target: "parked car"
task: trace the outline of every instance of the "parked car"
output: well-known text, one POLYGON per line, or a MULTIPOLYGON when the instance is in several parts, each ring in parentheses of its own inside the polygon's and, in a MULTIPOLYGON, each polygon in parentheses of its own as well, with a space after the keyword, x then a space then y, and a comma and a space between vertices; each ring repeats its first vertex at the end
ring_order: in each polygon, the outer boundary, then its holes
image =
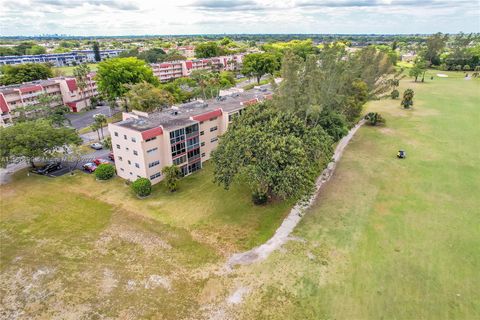
POLYGON ((93 163, 87 163, 83 165, 83 169, 88 172, 92 173, 96 170, 97 166, 93 163))
POLYGON ((103 147, 102 144, 98 143, 94 143, 90 145, 90 147, 96 150, 100 150, 104 148, 103 147))
POLYGON ((99 166, 101 164, 109 164, 110 162, 108 160, 100 158, 95 158, 97 159, 93 160, 93 163, 97 166, 99 166))
POLYGON ((62 168, 62 166, 60 162, 58 161, 54 161, 56 162, 50 162, 43 166, 32 170, 32 172, 43 175, 46 175, 50 173, 58 170, 62 168))
POLYGON ((112 152, 110 152, 108 156, 108 157, 111 161, 115 161, 114 157, 114 153, 112 152))

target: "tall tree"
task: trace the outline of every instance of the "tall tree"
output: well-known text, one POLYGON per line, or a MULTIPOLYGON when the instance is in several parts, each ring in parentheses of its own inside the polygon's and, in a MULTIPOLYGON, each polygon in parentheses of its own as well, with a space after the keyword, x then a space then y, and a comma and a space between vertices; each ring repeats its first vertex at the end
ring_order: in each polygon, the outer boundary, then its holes
POLYGON ((165 176, 165 180, 167 187, 170 192, 173 192, 177 190, 178 185, 178 181, 180 177, 181 173, 179 167, 175 165, 170 165, 172 166, 166 166, 162 168, 162 172, 165 176))
POLYGON ((243 61, 242 74, 256 77, 257 83, 260 83, 260 80, 263 75, 269 74, 273 75, 275 71, 279 70, 280 66, 276 57, 276 56, 270 53, 255 53, 244 56, 243 61))
POLYGON ((76 79, 77 86, 80 90, 81 99, 84 101, 86 107, 87 102, 85 101, 85 97, 84 92, 88 85, 88 76, 90 72, 90 68, 89 68, 88 64, 84 63, 77 66, 73 69, 73 74, 76 79))
POLYGON ((420 81, 424 82, 424 77, 427 70, 427 65, 426 61, 420 58, 417 58, 413 66, 410 70, 409 72, 409 76, 414 77, 416 83, 420 76, 422 76, 422 80, 420 81))
POLYGON ((104 138, 104 136, 103 127, 107 125, 107 117, 103 114, 98 114, 94 115, 94 121, 97 125, 99 130, 100 130, 102 137, 103 140, 104 138))
POLYGON ((0 128, 0 149, 1 155, 0 160, 0 164, 4 167, 13 160, 24 160, 29 163, 34 169, 36 158, 46 159, 54 157, 60 148, 66 148, 67 145, 79 145, 82 141, 74 129, 63 127, 54 128, 48 120, 36 120, 17 123, 16 125, 4 128, 0 128))
POLYGON ((198 44, 195 48, 195 56, 198 58, 207 58, 219 56, 223 54, 222 50, 218 45, 217 43, 212 41, 213 42, 206 42, 198 44))
POLYGON ((437 33, 432 35, 427 38, 425 51, 423 54, 424 59, 431 65, 440 65, 440 55, 445 48, 446 44, 448 40, 448 36, 441 33, 437 33))
POLYGON ((167 91, 154 86, 146 82, 141 82, 131 86, 129 92, 125 95, 128 101, 128 105, 129 109, 134 109, 139 111, 148 112, 158 111, 171 106, 174 102, 174 98, 171 93, 167 91))
POLYGON ((93 44, 93 47, 92 47, 94 55, 94 59, 96 62, 100 62, 101 60, 101 56, 100 51, 99 44, 96 40, 93 44))
POLYGON ((129 85, 143 82, 147 82, 156 85, 160 82, 158 80, 153 74, 152 69, 147 66, 145 62, 134 57, 129 57, 127 58, 113 58, 103 61, 98 64, 98 70, 96 76, 97 83, 99 91, 110 101, 114 101, 117 99, 124 99, 125 94, 129 91, 129 85))
POLYGON ((279 112, 273 108, 263 105, 256 105, 248 108, 242 116, 237 119, 223 136, 217 149, 213 152, 212 157, 214 164, 214 181, 227 189, 237 180, 246 181, 252 192, 252 198, 256 204, 258 200, 274 197, 282 199, 292 198, 297 199, 304 197, 313 191, 315 179, 320 170, 329 160, 332 150, 332 141, 328 134, 320 127, 309 128, 297 117, 283 112, 279 112))
POLYGON ((20 84, 26 82, 43 79, 47 79, 53 77, 53 72, 50 64, 34 63, 25 63, 27 64, 13 65, 5 65, 0 68, 0 85, 5 85, 20 84))

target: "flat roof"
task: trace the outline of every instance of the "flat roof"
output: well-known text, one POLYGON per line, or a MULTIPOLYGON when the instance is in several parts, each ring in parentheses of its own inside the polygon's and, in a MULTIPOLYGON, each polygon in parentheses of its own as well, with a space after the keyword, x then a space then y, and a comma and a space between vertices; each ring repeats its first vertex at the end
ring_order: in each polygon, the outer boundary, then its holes
POLYGON ((267 95, 272 94, 271 87, 267 84, 251 90, 222 97, 221 99, 212 99, 204 101, 198 100, 182 104, 172 106, 172 107, 159 112, 150 113, 147 117, 136 114, 137 119, 133 118, 114 123, 116 125, 138 131, 140 132, 161 126, 166 130, 170 131, 199 122, 189 118, 206 113, 222 108, 223 112, 229 113, 245 108, 241 103, 257 99, 263 101, 267 95))

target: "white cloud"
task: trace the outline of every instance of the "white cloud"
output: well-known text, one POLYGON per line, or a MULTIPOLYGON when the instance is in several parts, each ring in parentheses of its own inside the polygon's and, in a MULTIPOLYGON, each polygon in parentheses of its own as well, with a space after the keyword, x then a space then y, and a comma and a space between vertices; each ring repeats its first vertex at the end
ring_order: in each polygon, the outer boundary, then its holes
POLYGON ((480 10, 478 1, 414 0, 238 0, 90 0, 15 0, 0 0, 0 35, 32 35, 50 33, 77 35, 116 35, 163 34, 236 33, 430 33, 439 31, 446 32, 480 32, 479 17, 480 10))

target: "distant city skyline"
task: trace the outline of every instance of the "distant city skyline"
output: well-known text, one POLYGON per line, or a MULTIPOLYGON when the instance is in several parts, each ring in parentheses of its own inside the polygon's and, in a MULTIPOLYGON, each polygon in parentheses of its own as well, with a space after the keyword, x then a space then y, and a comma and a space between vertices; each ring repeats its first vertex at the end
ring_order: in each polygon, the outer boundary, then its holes
POLYGON ((456 1, 438 0, 415 1, 411 0, 289 0, 285 1, 265 0, 238 0, 234 1, 218 0, 135 1, 125 0, 20 0, 14 1, 0 0, 0 36, 32 36, 44 34, 62 34, 74 36, 177 35, 202 34, 254 34, 261 33, 284 34, 423 34, 439 32, 449 33, 468 32, 480 32, 480 2, 461 0, 456 1))

